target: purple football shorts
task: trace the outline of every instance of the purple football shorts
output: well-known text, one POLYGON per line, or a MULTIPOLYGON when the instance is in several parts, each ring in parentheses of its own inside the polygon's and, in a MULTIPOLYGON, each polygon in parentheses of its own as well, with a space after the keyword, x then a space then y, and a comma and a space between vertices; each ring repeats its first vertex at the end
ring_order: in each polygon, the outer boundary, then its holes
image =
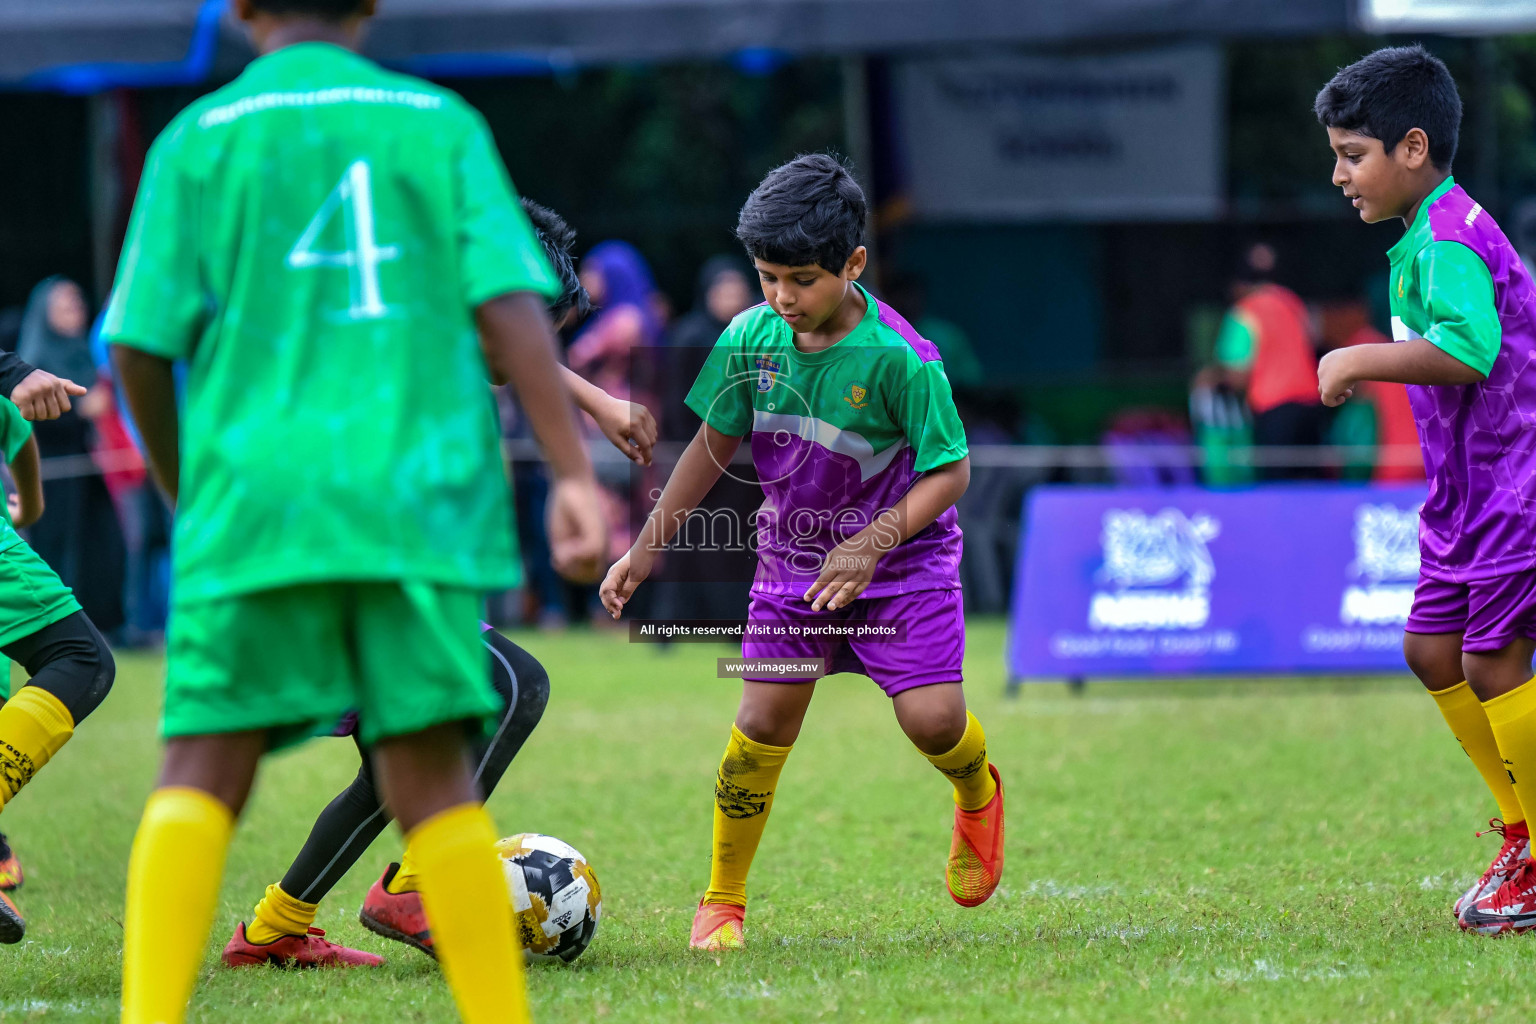
POLYGON ((1518 637, 1536 637, 1536 569, 1488 579, 1459 584, 1432 579, 1421 574, 1406 627, 1407 632, 1429 634, 1463 632, 1462 650, 1475 653, 1498 651, 1518 637))

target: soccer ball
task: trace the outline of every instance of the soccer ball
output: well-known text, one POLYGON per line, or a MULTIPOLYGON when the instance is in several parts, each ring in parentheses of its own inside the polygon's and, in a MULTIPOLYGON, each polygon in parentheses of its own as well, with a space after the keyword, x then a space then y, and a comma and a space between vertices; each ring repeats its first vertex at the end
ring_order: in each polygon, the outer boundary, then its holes
POLYGON ((593 941, 601 915, 601 888, 584 855, 566 843, 551 836, 529 833, 507 837, 495 844, 511 896, 518 936, 527 959, 574 961, 593 941))

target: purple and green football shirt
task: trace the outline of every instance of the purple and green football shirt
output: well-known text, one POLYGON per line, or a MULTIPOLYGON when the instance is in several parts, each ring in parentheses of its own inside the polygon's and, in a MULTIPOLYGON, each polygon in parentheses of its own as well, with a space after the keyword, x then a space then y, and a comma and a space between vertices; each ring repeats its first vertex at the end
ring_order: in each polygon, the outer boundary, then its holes
MULTIPOLYGON (((766 303, 740 314, 718 341, 687 398, 687 405, 722 434, 750 437, 752 457, 766 500, 756 514, 758 566, 753 593, 800 596, 817 577, 828 551, 898 504, 923 472, 964 459, 969 449, 937 348, 917 334, 902 317, 860 288, 869 306, 860 324, 841 341, 817 353, 798 351, 791 328, 766 303)), ((958 589, 962 540, 954 507, 881 558, 864 598, 928 590, 958 589)))
POLYGON ((1484 382, 1464 385, 1407 386, 1424 454, 1429 493, 1421 514, 1420 537, 1422 572, 1427 577, 1457 584, 1522 572, 1536 565, 1536 372, 1536 287, 1520 258, 1492 217, 1449 177, 1423 203, 1403 238, 1389 252, 1394 341, 1426 340, 1487 376, 1484 382))

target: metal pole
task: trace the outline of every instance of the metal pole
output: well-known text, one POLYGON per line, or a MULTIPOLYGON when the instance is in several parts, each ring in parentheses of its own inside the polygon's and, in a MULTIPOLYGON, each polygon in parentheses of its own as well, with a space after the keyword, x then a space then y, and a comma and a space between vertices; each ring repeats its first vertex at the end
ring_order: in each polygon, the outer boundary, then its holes
POLYGON ((1477 159, 1475 168, 1477 195, 1480 202, 1498 218, 1505 213, 1500 205, 1499 184, 1499 153, 1498 116, 1501 99, 1501 80, 1498 45, 1493 38, 1482 38, 1475 45, 1477 70, 1476 77, 1477 112, 1474 121, 1477 140, 1477 159))
MULTIPOLYGON (((867 57, 849 56, 841 60, 846 155, 853 164, 856 176, 865 188, 872 209, 878 199, 873 193, 873 149, 870 111, 867 57)), ((871 232, 865 237, 871 263, 877 268, 875 234, 871 232)))

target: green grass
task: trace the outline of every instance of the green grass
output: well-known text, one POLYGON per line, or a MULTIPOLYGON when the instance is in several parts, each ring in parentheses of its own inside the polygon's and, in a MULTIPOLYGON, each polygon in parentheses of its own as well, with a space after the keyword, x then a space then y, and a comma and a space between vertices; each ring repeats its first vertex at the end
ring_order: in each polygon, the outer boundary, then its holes
MULTIPOLYGON (((532 969, 530 987, 538 1021, 1242 1021, 1519 1020, 1532 1009, 1533 948, 1528 940, 1462 936, 1448 914, 1455 892, 1492 856, 1495 838, 1473 839, 1491 800, 1412 679, 1092 684, 1082 697, 1053 684, 1004 698, 1000 622, 972 623, 969 694, 1009 784, 1010 839, 1005 884, 991 903, 970 912, 950 903, 941 880, 951 811, 944 782, 906 743, 877 688, 849 675, 823 683, 784 779, 752 879, 751 950, 719 960, 684 949, 693 906, 707 879, 712 778, 738 694, 736 684, 711 678, 718 647, 630 645, 610 632, 520 637, 549 666, 555 685, 546 718, 491 803, 502 831, 544 831, 572 841, 590 857, 604 885, 605 919, 594 947, 575 965, 532 969)), ((133 830, 155 768, 159 659, 124 655, 115 694, 3 819, 30 873, 19 902, 31 921, 26 943, 0 950, 0 1021, 116 1020, 124 868, 133 830)), ((350 742, 319 741, 270 761, 231 852, 220 912, 190 1019, 206 1022, 453 1021, 451 1004, 433 963, 364 932, 353 915, 368 884, 399 847, 393 834, 380 841, 320 911, 331 937, 390 957, 379 972, 215 971, 215 953, 267 884, 280 875, 316 813, 356 770, 350 742)))

